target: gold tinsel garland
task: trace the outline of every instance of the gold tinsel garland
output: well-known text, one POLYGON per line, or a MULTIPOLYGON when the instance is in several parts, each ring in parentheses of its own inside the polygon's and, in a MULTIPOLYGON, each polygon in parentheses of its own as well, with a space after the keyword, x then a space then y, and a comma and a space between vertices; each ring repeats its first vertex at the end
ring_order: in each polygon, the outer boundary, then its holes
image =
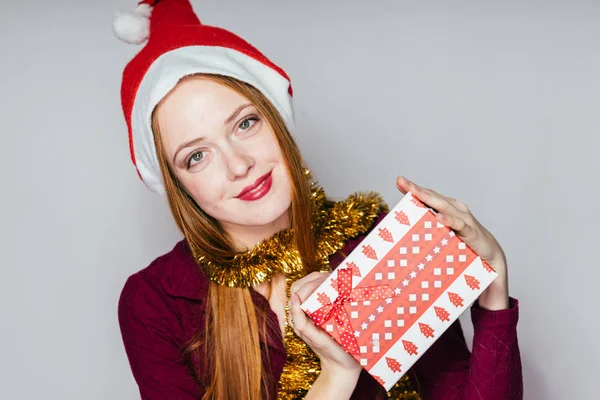
MULTIPOLYGON (((201 255, 196 255, 196 259, 205 269, 210 279, 222 285, 247 288, 269 280, 276 274, 281 273, 286 275, 286 292, 289 300, 291 283, 305 275, 299 253, 293 242, 293 229, 286 229, 261 242, 249 251, 236 255, 229 265, 217 265, 201 255)), ((321 271, 329 271, 329 257, 343 248, 347 241, 367 231, 380 213, 388 210, 387 206, 376 193, 355 193, 345 200, 336 202, 328 202, 323 189, 313 183, 311 190, 313 205, 313 230, 317 238, 317 261, 321 271)), ((286 303, 286 318, 284 339, 286 351, 286 361, 279 382, 278 400, 303 399, 320 372, 320 361, 314 353, 294 332, 288 323, 289 311, 286 303)), ((405 375, 387 395, 395 399, 416 400, 420 398, 414 388, 408 375, 405 375)))
MULTIPOLYGON (((277 273, 292 275, 303 270, 299 254, 293 242, 293 229, 286 229, 277 233, 268 239, 258 243, 249 251, 235 255, 230 265, 217 265, 202 255, 197 255, 196 259, 205 269, 210 279, 222 285, 233 287, 247 287, 254 286, 271 279, 277 273)), ((314 223, 313 230, 318 239, 317 260, 323 262, 328 265, 328 258, 344 246, 347 240, 367 230, 380 212, 387 211, 387 207, 378 194, 374 193, 357 193, 350 196, 344 201, 334 202, 331 206, 327 205, 326 196, 324 190, 314 184, 311 190, 314 214, 313 219, 314 223)))

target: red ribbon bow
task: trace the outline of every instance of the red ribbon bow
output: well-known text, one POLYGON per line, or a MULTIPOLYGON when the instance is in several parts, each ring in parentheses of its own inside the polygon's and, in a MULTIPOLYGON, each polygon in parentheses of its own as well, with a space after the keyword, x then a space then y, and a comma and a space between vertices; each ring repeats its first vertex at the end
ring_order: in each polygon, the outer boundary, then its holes
POLYGON ((352 270, 348 268, 340 268, 338 272, 337 288, 338 296, 334 301, 324 305, 310 315, 317 326, 321 326, 333 318, 335 328, 339 334, 342 347, 350 354, 359 354, 359 347, 350 322, 350 318, 344 306, 347 302, 378 300, 395 297, 394 293, 388 285, 372 286, 352 289, 352 270))

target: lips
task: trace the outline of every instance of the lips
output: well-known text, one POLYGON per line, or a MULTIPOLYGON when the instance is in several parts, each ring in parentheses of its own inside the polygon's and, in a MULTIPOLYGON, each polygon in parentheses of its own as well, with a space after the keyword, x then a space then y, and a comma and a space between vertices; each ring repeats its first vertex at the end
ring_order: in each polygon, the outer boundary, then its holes
POLYGON ((242 200, 251 201, 256 200, 264 196, 270 190, 272 182, 271 172, 270 172, 258 178, 253 184, 246 187, 235 197, 242 200))

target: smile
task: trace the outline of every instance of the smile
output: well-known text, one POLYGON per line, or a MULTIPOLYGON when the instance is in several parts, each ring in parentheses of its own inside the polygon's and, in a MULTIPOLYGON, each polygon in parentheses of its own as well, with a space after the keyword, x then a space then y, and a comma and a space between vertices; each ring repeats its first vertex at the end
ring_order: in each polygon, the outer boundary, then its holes
POLYGON ((254 184, 248 186, 241 191, 236 197, 237 198, 244 201, 254 201, 259 199, 263 197, 270 191, 272 184, 272 172, 269 172, 256 180, 254 184))

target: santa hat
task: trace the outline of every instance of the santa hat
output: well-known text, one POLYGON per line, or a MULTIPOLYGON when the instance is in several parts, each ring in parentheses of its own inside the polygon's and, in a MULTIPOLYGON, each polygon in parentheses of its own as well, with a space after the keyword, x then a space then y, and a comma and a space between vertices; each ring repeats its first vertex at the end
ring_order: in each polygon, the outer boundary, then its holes
POLYGON ((151 127, 151 118, 154 108, 175 86, 181 78, 195 73, 215 74, 228 76, 247 83, 259 90, 279 111, 289 130, 293 131, 294 119, 292 105, 292 89, 290 80, 286 73, 246 41, 227 30, 202 24, 194 12, 189 0, 145 0, 140 2, 133 13, 117 13, 113 22, 113 28, 117 36, 124 41, 133 44, 147 43, 124 69, 121 91, 122 106, 128 128, 131 158, 141 179, 151 190, 164 194, 164 189, 151 127))

